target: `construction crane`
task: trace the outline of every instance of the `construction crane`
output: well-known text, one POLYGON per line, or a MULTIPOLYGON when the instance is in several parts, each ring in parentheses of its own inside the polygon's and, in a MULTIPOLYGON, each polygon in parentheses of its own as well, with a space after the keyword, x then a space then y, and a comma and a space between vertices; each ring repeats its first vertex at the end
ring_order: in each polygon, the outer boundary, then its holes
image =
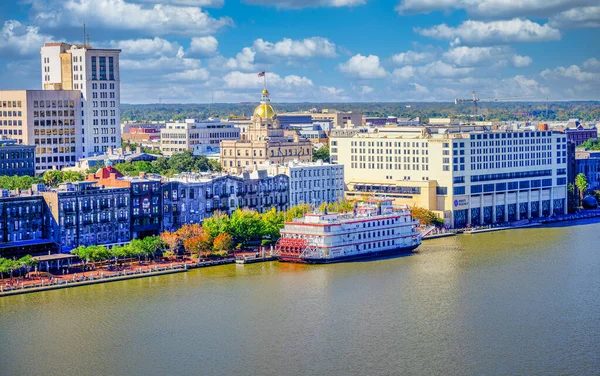
POLYGON ((460 103, 467 102, 473 102, 474 111, 473 115, 475 118, 478 114, 478 105, 479 101, 494 101, 494 102, 506 100, 512 100, 529 98, 532 96, 526 96, 516 97, 518 96, 510 97, 512 96, 506 97, 499 97, 495 96, 495 97, 484 98, 482 99, 477 97, 476 91, 472 91, 472 98, 455 98, 455 105, 459 105, 460 103))

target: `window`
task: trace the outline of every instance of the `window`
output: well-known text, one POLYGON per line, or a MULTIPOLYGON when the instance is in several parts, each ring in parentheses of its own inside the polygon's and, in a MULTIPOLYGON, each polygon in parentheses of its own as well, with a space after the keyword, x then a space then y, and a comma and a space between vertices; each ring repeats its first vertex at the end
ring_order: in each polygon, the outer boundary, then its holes
POLYGON ((482 192, 482 185, 475 185, 471 186, 471 194, 477 194, 482 192))
POLYGON ((465 187, 463 186, 455 186, 453 189, 453 194, 456 195, 464 195, 465 193, 465 187))
POLYGON ((447 187, 443 187, 439 186, 437 187, 436 188, 436 194, 439 195, 447 195, 447 187))

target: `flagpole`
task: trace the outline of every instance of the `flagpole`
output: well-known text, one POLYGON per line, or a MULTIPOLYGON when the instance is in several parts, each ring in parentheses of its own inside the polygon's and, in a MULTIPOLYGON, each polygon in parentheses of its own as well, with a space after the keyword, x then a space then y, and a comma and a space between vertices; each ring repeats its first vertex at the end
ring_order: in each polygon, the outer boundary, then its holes
POLYGON ((266 80, 267 76, 266 75, 266 70, 264 73, 264 88, 266 91, 266 80))

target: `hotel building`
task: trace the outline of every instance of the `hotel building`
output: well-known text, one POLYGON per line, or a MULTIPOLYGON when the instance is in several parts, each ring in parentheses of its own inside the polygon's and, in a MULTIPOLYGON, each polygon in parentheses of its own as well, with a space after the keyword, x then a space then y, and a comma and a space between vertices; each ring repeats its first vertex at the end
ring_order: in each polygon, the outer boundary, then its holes
POLYGON ((47 43, 41 48, 42 76, 42 86, 44 90, 76 90, 81 92, 81 106, 82 120, 81 124, 82 150, 84 156, 89 156, 105 152, 110 147, 116 148, 121 146, 120 125, 120 86, 119 55, 122 50, 114 49, 95 49, 88 45, 75 45, 64 43, 47 43))
POLYGON ((372 133, 356 133, 348 130, 334 131, 331 137, 331 158, 333 163, 344 164, 348 198, 369 195, 384 196, 395 199, 397 203, 420 206, 435 212, 450 226, 456 227, 514 221, 534 217, 566 213, 567 159, 567 139, 564 134, 540 130, 493 131, 481 126, 441 127, 415 127, 381 128, 372 133))
POLYGON ((0 92, 0 132, 3 137, 15 140, 18 144, 35 145, 35 173, 42 173, 48 170, 74 166, 76 161, 83 156, 81 103, 79 91, 70 90, 47 91, 43 90, 9 90, 0 92))

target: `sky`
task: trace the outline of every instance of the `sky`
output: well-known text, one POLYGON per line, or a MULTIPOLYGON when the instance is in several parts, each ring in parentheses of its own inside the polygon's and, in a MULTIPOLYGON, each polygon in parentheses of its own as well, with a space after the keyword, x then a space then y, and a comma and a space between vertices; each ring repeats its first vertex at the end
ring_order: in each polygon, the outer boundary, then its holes
POLYGON ((268 88, 273 102, 373 102, 452 101, 456 98, 469 98, 473 89, 481 99, 530 100, 600 100, 600 0, 3 0, 0 10, 0 89, 41 89, 40 47, 47 42, 82 43, 84 22, 93 48, 121 48, 121 103, 197 103, 259 101, 263 83, 257 72, 266 71, 268 88))

